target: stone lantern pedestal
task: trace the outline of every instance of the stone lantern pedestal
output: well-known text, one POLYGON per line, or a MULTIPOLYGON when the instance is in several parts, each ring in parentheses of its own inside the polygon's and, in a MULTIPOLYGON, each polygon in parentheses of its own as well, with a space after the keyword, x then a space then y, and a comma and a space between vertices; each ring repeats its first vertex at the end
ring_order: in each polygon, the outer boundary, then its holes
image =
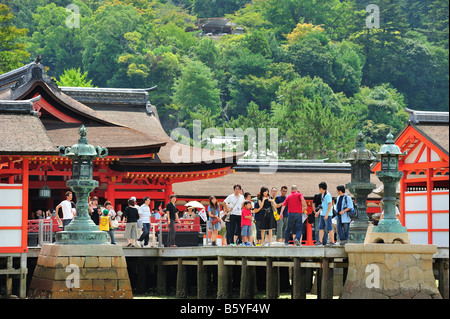
POLYGON ((346 281, 340 299, 442 299, 435 282, 433 271, 433 256, 437 250, 437 245, 384 244, 346 244, 345 249, 348 255, 349 268, 346 281))
POLYGON ((395 191, 397 183, 402 177, 402 172, 398 171, 398 165, 399 157, 402 153, 393 140, 393 136, 389 132, 388 139, 378 154, 381 158, 381 171, 377 173, 377 177, 383 182, 385 191, 384 198, 385 207, 383 220, 376 226, 370 226, 366 234, 364 244, 348 244, 344 246, 348 256, 348 275, 341 295, 342 299, 442 299, 436 284, 433 272, 433 256, 437 251, 437 245, 411 245, 407 230, 396 217, 395 206, 395 191))
POLYGON ((349 243, 362 243, 364 242, 368 227, 372 225, 367 215, 367 198, 376 186, 370 182, 370 165, 375 159, 371 151, 365 148, 365 144, 363 135, 360 131, 356 139, 356 148, 352 150, 344 160, 346 162, 351 163, 351 183, 346 184, 345 186, 354 197, 356 202, 356 206, 357 216, 350 225, 349 237, 348 239, 349 243))
POLYGON ((86 142, 86 128, 82 125, 79 130, 80 137, 79 142, 70 148, 60 147, 60 155, 71 158, 73 166, 71 180, 67 181, 67 186, 77 195, 76 216, 64 230, 56 233, 56 243, 42 246, 29 290, 28 298, 59 299, 133 299, 132 292, 125 259, 122 248, 123 247, 109 244, 108 234, 100 230, 91 219, 88 212, 88 202, 89 194, 98 186, 98 182, 92 179, 93 161, 96 157, 105 157, 108 153, 107 148, 94 147, 86 142))
POLYGON ((133 297, 127 269, 127 264, 123 252, 122 247, 113 245, 70 245, 49 244, 42 246, 27 297, 37 299, 132 299, 133 297))

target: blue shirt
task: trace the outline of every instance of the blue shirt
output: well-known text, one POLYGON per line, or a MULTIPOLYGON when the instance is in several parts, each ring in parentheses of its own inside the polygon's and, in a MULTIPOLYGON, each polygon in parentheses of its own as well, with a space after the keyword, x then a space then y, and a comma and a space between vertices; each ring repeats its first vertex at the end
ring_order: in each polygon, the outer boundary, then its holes
MULTIPOLYGON (((284 202, 286 198, 286 196, 284 196, 278 195, 274 200, 276 204, 279 204, 284 202)), ((282 206, 278 207, 280 208, 277 208, 279 215, 281 212, 282 206)), ((288 214, 288 207, 287 205, 284 211, 284 213, 288 214)))
MULTIPOLYGON (((341 201, 341 196, 339 196, 338 195, 337 200, 338 205, 340 200, 341 202, 341 207, 337 207, 337 211, 338 213, 343 210, 347 208, 351 208, 350 209, 354 208, 353 203, 353 202, 350 196, 346 194, 344 194, 343 196, 342 194, 342 199, 341 201)), ((341 217, 341 222, 344 223, 348 223, 352 222, 347 210, 341 217)))
MULTIPOLYGON (((323 197, 322 204, 322 209, 320 215, 321 216, 326 216, 326 212, 328 211, 329 204, 333 203, 332 202, 332 198, 330 194, 331 193, 326 192, 325 196, 323 197)), ((333 213, 331 208, 330 211, 328 215, 330 217, 332 217, 333 213)))

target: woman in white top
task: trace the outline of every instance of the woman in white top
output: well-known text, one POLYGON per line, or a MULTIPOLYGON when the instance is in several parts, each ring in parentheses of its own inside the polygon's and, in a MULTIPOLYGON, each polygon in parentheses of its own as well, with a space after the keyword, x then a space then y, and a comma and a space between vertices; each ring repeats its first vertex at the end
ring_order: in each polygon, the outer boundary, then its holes
POLYGON ((149 197, 148 196, 144 198, 144 204, 139 207, 139 215, 142 222, 143 231, 141 235, 138 240, 139 244, 143 247, 148 247, 150 228, 150 221, 151 213, 150 206, 149 206, 151 201, 149 197), (142 244, 142 241, 144 241, 144 244, 142 244))

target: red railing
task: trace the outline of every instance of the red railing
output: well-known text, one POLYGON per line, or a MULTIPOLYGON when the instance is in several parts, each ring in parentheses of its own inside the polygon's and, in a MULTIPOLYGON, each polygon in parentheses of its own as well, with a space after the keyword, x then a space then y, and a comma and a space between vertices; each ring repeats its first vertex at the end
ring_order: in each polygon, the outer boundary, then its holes
MULTIPOLYGON (((200 232, 200 220, 199 216, 194 218, 184 219, 180 219, 180 223, 176 222, 175 227, 177 232, 200 232)), ((159 224, 160 220, 153 217, 150 218, 151 225, 155 232, 159 232, 160 228, 159 224)), ((162 232, 169 232, 169 226, 166 219, 161 219, 161 228, 162 232)), ((122 222, 119 222, 118 231, 124 231, 126 223, 122 227, 122 222)))
MULTIPOLYGON (((31 220, 28 220, 28 233, 35 233, 39 232, 39 219, 35 219, 31 220)), ((53 226, 52 231, 55 232, 62 230, 62 227, 61 230, 57 221, 56 217, 52 217, 51 219, 43 219, 44 224, 53 223, 53 226)))

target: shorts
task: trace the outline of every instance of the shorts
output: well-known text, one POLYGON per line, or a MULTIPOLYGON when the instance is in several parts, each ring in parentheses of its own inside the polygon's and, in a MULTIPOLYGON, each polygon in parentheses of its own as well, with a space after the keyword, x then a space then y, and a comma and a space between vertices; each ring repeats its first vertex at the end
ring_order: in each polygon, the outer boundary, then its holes
POLYGON ((249 237, 253 236, 251 234, 251 226, 245 225, 243 225, 242 228, 242 236, 245 237, 249 237))
POLYGON ((332 225, 332 216, 327 216, 329 217, 325 220, 324 216, 320 216, 319 229, 320 230, 324 230, 331 231, 333 230, 332 225))

